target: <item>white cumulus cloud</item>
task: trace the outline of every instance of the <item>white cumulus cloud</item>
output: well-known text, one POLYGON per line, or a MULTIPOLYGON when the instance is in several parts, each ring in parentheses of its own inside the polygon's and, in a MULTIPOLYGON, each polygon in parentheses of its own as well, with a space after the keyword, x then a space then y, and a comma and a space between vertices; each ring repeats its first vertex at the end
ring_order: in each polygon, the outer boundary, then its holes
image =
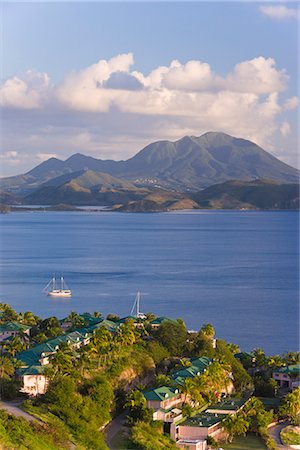
POLYGON ((292 18, 297 18, 298 14, 298 12, 296 8, 288 7, 284 5, 271 5, 267 6, 263 5, 265 6, 260 6, 260 11, 265 15, 273 19, 280 20, 292 18))
POLYGON ((29 70, 20 76, 15 76, 5 81, 0 88, 0 105, 4 107, 8 107, 26 109, 38 108, 42 106, 42 103, 50 88, 50 82, 49 77, 46 73, 42 73, 29 70))
POLYGON ((81 70, 67 74, 61 83, 52 86, 48 74, 31 71, 7 80, 0 86, 1 102, 5 115, 7 109, 14 108, 13 114, 9 113, 3 140, 4 149, 16 149, 19 153, 26 152, 28 148, 35 149, 35 161, 41 161, 53 156, 79 151, 101 157, 123 157, 131 156, 144 145, 154 140, 178 138, 186 134, 197 136, 209 130, 221 131, 252 140, 269 150, 276 142, 275 135, 288 136, 289 130, 284 114, 298 106, 297 96, 287 98, 286 93, 290 79, 284 68, 278 68, 275 59, 261 56, 237 63, 227 74, 218 74, 207 62, 194 60, 183 63, 177 60, 171 61, 169 65, 156 67, 149 73, 133 70, 134 59, 131 53, 116 56, 108 60, 103 59, 81 70))
POLYGON ((290 124, 287 121, 283 122, 280 128, 281 135, 285 137, 286 136, 289 134, 290 134, 291 130, 290 124))

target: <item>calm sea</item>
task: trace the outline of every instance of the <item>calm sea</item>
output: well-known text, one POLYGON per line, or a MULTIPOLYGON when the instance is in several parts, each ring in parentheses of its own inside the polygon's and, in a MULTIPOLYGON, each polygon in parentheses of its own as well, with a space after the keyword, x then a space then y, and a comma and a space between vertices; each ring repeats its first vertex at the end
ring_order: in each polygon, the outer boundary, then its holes
POLYGON ((64 317, 72 310, 79 312, 100 310, 104 315, 110 312, 125 315, 129 314, 137 291, 142 291, 141 304, 143 312, 151 311, 158 315, 166 315, 174 318, 183 317, 189 329, 198 330, 203 323, 211 322, 215 328, 217 336, 238 344, 246 351, 261 346, 269 355, 298 350, 299 298, 298 273, 299 269, 298 248, 299 217, 297 212, 226 212, 198 211, 154 214, 127 214, 103 212, 20 212, 1 216, 1 300, 10 304, 18 311, 30 310, 43 317, 54 315, 60 318, 64 317), (41 292, 54 273, 63 274, 74 295, 70 299, 52 299, 41 292))

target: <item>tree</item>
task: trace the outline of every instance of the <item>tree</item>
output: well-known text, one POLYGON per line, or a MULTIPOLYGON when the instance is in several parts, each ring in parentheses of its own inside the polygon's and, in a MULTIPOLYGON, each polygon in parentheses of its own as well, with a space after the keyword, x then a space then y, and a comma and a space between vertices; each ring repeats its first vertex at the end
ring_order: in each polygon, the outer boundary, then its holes
POLYGON ((257 433, 264 429, 272 422, 273 418, 273 411, 266 411, 262 403, 259 399, 255 397, 251 397, 244 407, 243 412, 249 421, 249 427, 250 431, 257 433))
POLYGON ((107 315, 106 319, 111 321, 116 322, 120 319, 120 316, 115 314, 111 314, 111 313, 107 315))
POLYGON ((3 344, 3 348, 5 348, 10 355, 15 356, 16 354, 17 353, 22 351, 26 349, 27 345, 23 342, 22 341, 19 336, 14 336, 12 339, 7 341, 3 344))
POLYGON ((213 327, 210 323, 203 325, 200 331, 206 336, 212 339, 214 337, 215 333, 215 331, 213 327))
POLYGON ((20 314, 20 322, 29 326, 33 326, 37 325, 38 320, 39 320, 38 316, 34 315, 31 311, 27 311, 22 314, 20 314))
POLYGON ((224 362, 230 364, 232 370, 233 378, 234 385, 237 391, 241 392, 247 389, 252 388, 253 384, 252 379, 243 366, 234 356, 228 347, 225 341, 217 340, 216 354, 220 362, 224 362))
POLYGON ((159 374, 155 377, 154 386, 156 387, 167 386, 171 386, 173 382, 171 378, 168 376, 163 374, 159 374))
POLYGON ((4 323, 12 321, 19 321, 19 316, 17 312, 7 304, 5 303, 0 303, 0 323, 4 323))
POLYGON ((262 367, 266 365, 268 360, 264 352, 261 348, 257 348, 252 351, 254 352, 252 352, 255 359, 255 365, 258 367, 262 367))
POLYGON ((127 396, 127 400, 125 405, 129 410, 129 414, 127 417, 127 423, 132 424, 140 420, 146 422, 151 422, 153 415, 153 410, 146 407, 146 400, 143 394, 139 390, 135 389, 127 396))
POLYGON ((247 432, 249 428, 249 423, 246 418, 242 415, 240 414, 232 415, 228 414, 226 418, 223 422, 223 427, 228 434, 228 438, 229 442, 232 442, 234 436, 240 436, 240 435, 244 436, 247 432))
POLYGON ((161 324, 156 333, 156 338, 169 352, 173 356, 177 356, 182 354, 185 345, 187 340, 187 331, 185 325, 174 322, 170 322, 166 321, 161 324))
POLYGON ((15 369, 12 361, 9 357, 1 355, 0 358, 0 399, 2 398, 3 392, 4 380, 10 380, 14 373, 15 369))
POLYGON ((300 415, 300 387, 299 387, 287 395, 284 400, 282 405, 279 410, 279 412, 281 415, 289 417, 291 421, 294 425, 299 425, 300 415))

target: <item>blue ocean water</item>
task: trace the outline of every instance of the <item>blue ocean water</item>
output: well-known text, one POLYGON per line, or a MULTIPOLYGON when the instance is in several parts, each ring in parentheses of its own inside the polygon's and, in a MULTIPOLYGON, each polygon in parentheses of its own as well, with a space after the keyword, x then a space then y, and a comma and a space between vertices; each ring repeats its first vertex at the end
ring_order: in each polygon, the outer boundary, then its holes
POLYGON ((19 212, 1 216, 1 294, 1 301, 9 303, 18 311, 30 310, 43 317, 54 315, 60 318, 64 317, 72 310, 79 312, 100 310, 104 315, 110 312, 125 315, 129 314, 137 291, 142 293, 141 305, 144 312, 150 311, 175 318, 182 317, 190 329, 198 330, 204 323, 211 322, 215 328, 217 336, 238 344, 245 351, 261 346, 269 355, 298 350, 299 302, 299 217, 297 212, 209 211, 182 211, 177 213, 141 214, 98 212, 19 212), (54 299, 43 294, 42 290, 51 277, 52 273, 63 274, 74 295, 69 299, 54 299))

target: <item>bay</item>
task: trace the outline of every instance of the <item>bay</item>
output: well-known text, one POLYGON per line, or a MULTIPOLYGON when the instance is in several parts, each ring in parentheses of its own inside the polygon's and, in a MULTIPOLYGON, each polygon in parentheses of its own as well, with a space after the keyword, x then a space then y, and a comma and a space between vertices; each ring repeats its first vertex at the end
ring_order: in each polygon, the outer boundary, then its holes
POLYGON ((245 351, 261 346, 269 355, 298 350, 299 344, 299 217, 297 212, 211 211, 181 211, 176 213, 142 214, 95 212, 19 212, 1 216, 1 258, 0 265, 1 285, 0 298, 18 311, 30 310, 43 317, 54 315, 60 318, 65 317, 70 311, 85 312, 101 311, 105 315, 111 312, 123 316, 129 314, 137 291, 142 291, 141 304, 143 312, 149 311, 174 318, 182 317, 189 329, 197 330, 205 323, 213 323, 217 336, 237 344, 245 351), (52 299, 41 292, 51 277, 52 273, 63 274, 74 295, 69 299, 52 299))

